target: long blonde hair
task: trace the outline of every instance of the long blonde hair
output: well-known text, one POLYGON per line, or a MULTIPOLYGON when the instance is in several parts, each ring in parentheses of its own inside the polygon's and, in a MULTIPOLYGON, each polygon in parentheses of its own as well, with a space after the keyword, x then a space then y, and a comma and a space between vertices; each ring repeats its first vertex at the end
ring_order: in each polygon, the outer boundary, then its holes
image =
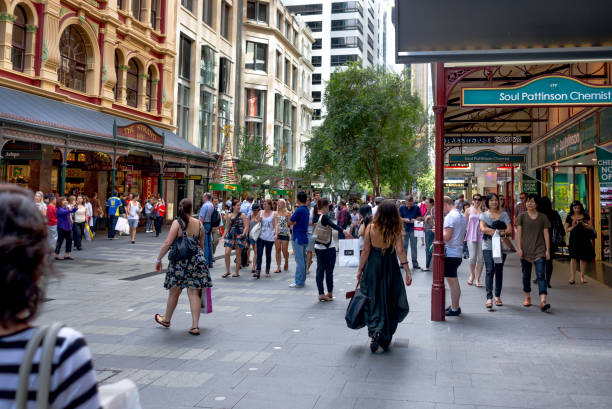
POLYGON ((373 226, 381 233, 383 241, 383 249, 392 249, 399 238, 401 238, 403 228, 399 212, 393 200, 387 199, 378 206, 373 222, 373 226))

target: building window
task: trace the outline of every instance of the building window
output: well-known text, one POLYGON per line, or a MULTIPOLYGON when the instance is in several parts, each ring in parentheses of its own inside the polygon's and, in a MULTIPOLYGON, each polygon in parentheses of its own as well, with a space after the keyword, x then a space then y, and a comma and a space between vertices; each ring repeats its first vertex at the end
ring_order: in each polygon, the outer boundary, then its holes
POLYGON ((131 10, 132 16, 136 19, 140 21, 141 19, 141 0, 131 0, 131 10))
POLYGON ((157 19, 159 7, 159 0, 151 0, 150 21, 151 26, 154 30, 158 30, 157 23, 157 19))
POLYGON ((368 11, 371 17, 374 18, 374 11, 372 7, 368 7, 368 11))
POLYGON ((372 37, 368 34, 367 38, 368 44, 370 47, 370 48, 374 49, 374 43, 372 37))
POLYGON ((267 72, 267 44, 258 43, 247 41, 246 46, 245 69, 267 72))
POLYGON ((313 44, 312 47, 313 50, 318 50, 322 48, 322 39, 320 38, 316 39, 315 40, 313 44))
POLYGON ((322 21, 310 21, 305 23, 308 25, 312 32, 321 32, 322 30, 322 21))
POLYGON ((286 8, 292 13, 298 15, 317 15, 322 14, 322 8, 323 8, 322 4, 308 4, 304 5, 288 6, 286 8))
POLYGON ((230 40, 231 18, 231 6, 223 0, 221 8, 221 28, 220 32, 222 36, 226 39, 230 40))
POLYGON ((288 21, 286 21, 285 28, 285 37, 289 40, 290 40, 291 34, 291 23, 288 21))
POLYGON ((331 66, 338 66, 343 65, 349 62, 355 62, 360 60, 359 56, 357 55, 332 55, 331 58, 331 66))
POLYGON ((331 49, 344 48, 358 48, 363 51, 363 43, 361 39, 356 36, 351 36, 347 37, 337 37, 331 38, 331 49))
POLYGON ((321 109, 314 109, 312 119, 315 120, 321 120, 322 115, 321 113, 321 109))
POLYGON ((86 92, 86 73, 87 55, 85 42, 75 26, 69 26, 64 31, 61 36, 59 43, 60 53, 61 58, 58 70, 58 80, 64 86, 82 92, 86 92))
POLYGON ((277 51, 276 54, 276 61, 275 74, 277 79, 282 80, 281 76, 282 74, 282 56, 281 52, 277 51))
POLYGON ((247 135, 264 139, 263 124, 264 126, 265 99, 265 91, 253 89, 246 89, 246 115, 245 124, 247 135))
POLYGON ((213 12, 214 0, 203 0, 202 19, 202 21, 206 24, 211 27, 213 27, 213 12))
POLYGON ((363 10, 361 6, 358 1, 348 1, 346 2, 340 2, 332 3, 332 14, 340 13, 344 13, 357 12, 363 17, 363 10))
POLYGON ((219 67, 219 92, 225 94, 229 94, 230 90, 231 70, 231 63, 229 59, 225 57, 221 57, 219 67))
POLYGON ((219 100, 218 113, 218 125, 217 148, 218 153, 223 149, 224 142, 224 137, 223 128, 227 125, 231 125, 231 102, 222 99, 219 100))
POLYGON ((314 91, 313 90, 312 95, 313 102, 321 102, 321 91, 314 91))
POLYGON ((311 61, 313 66, 317 67, 321 67, 322 63, 322 57, 320 56, 312 56, 312 60, 311 61))
POLYGON ((200 92, 199 126, 200 148, 205 151, 210 152, 212 151, 213 138, 214 132, 213 124, 214 120, 214 95, 201 87, 200 92))
POLYGON ((150 67, 147 74, 146 83, 146 88, 145 92, 146 96, 146 108, 148 112, 151 112, 153 107, 152 105, 153 99, 152 101, 153 93, 153 72, 151 68, 150 67))
POLYGON ((296 48, 297 46, 298 38, 298 34, 296 30, 292 30, 292 43, 296 48))
POLYGON ((177 121, 178 135, 186 140, 190 139, 189 138, 189 113, 190 107, 189 103, 190 97, 190 88, 188 83, 183 80, 179 80, 178 88, 177 111, 177 121))
POLYGON ((354 30, 358 30, 359 32, 363 33, 363 26, 361 22, 357 19, 346 19, 344 20, 332 20, 331 32, 332 31, 354 30))
POLYGON ((298 74, 298 70, 296 66, 293 66, 292 69, 292 76, 291 87, 293 91, 297 91, 298 74))
POLYGON ((214 88, 215 86, 215 52, 211 47, 207 46, 202 46, 201 51, 200 76, 200 83, 209 87, 214 88))
POLYGON ((268 24, 268 3, 257 1, 252 0, 247 2, 247 19, 250 20, 268 24))
POLYGON ((117 6, 119 10, 123 10, 124 9, 125 1, 126 0, 117 0, 117 6))
POLYGON ((115 62, 114 60, 115 70, 115 74, 116 82, 114 87, 113 89, 115 102, 119 100, 121 84, 121 80, 119 68, 119 56, 117 51, 116 50, 114 54, 115 62))
MULTIPOLYGON (((185 8, 191 12, 193 12, 193 0, 181 0, 181 5, 185 8)), ((131 0, 133 1, 135 0, 131 0)))
POLYGON ((139 71, 138 66, 134 60, 135 59, 131 59, 128 64, 128 67, 126 79, 126 102, 128 106, 138 107, 138 91, 139 71))
POLYGON ((374 26, 371 20, 369 18, 368 20, 368 27, 370 31, 370 32, 374 33, 374 26))
POLYGON ((368 50, 367 54, 367 58, 371 65, 372 64, 374 63, 373 56, 368 50))
POLYGON ((11 59, 13 70, 22 71, 23 73, 25 66, 26 42, 26 28, 27 20, 25 12, 22 6, 18 5, 15 9, 14 14, 15 20, 13 24, 11 59))
POLYGON ((290 61, 287 59, 285 59, 284 81, 284 83, 288 86, 290 85, 290 81, 291 65, 290 61))
POLYGON ((312 85, 320 85, 322 82, 321 78, 321 74, 319 73, 314 73, 312 77, 312 85))
POLYGON ((179 76, 187 80, 191 79, 190 73, 191 59, 191 51, 192 41, 181 34, 180 38, 179 53, 179 76))
POLYGON ((282 31, 282 13, 279 11, 277 11, 277 29, 280 31, 282 31))

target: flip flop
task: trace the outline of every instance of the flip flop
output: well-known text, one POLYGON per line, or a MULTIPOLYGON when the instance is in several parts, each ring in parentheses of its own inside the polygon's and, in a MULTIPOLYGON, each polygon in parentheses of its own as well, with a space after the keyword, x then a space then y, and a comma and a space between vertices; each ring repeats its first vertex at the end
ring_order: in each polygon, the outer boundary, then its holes
POLYGON ((194 327, 190 329, 189 328, 188 333, 195 336, 199 336, 200 334, 199 328, 195 327, 194 327))
POLYGON ((498 306, 503 306, 503 302, 500 300, 495 300, 495 305, 498 306))
POLYGON ((156 322, 166 328, 169 328, 170 326, 170 322, 166 321, 161 319, 162 315, 158 314, 155 314, 154 318, 156 322))
POLYGON ((474 285, 478 288, 483 288, 483 285, 480 283, 478 283, 474 285))
POLYGON ((231 277, 240 277, 240 274, 232 274, 231 277))
POLYGON ((226 278, 231 275, 230 274, 230 273, 226 273, 222 275, 221 278, 226 278))
POLYGON ((472 286, 473 285, 473 281, 468 280, 467 283, 468 285, 472 286))

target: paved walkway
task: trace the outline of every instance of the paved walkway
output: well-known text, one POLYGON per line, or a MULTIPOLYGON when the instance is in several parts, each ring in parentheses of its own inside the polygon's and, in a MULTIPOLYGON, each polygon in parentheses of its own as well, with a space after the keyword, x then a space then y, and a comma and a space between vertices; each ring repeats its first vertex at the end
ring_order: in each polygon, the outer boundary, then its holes
POLYGON ((567 264, 558 264, 550 292, 552 313, 546 315, 534 307, 528 309, 521 306, 522 296, 518 258, 511 256, 506 264, 503 297, 505 305, 490 313, 484 308, 485 290, 466 286, 467 264, 460 266, 463 316, 438 323, 430 322, 431 273, 414 272, 413 285, 407 289, 411 312, 399 328, 389 353, 370 354, 366 330, 352 331, 344 326, 345 291, 355 286, 355 269, 335 267, 336 301, 319 304, 313 275, 309 275, 305 289, 288 289, 293 273, 276 274, 270 279, 253 280, 245 269, 241 278, 221 279, 222 261, 217 261, 213 270, 213 313, 200 318, 202 337, 187 335, 190 319, 186 295, 182 295, 170 330, 154 324, 153 315, 164 311, 167 292, 162 288, 163 276, 154 273, 154 260, 163 239, 139 233, 135 246, 126 237, 113 241, 99 239, 84 243, 85 251, 73 253, 77 260, 55 263, 62 277, 52 279, 40 321, 61 320, 83 332, 94 354, 94 364, 101 382, 114 382, 127 377, 138 383, 144 409, 226 408, 249 409, 377 408, 452 409, 496 408, 611 408, 612 396, 612 290, 592 279, 587 285, 567 285, 567 264))

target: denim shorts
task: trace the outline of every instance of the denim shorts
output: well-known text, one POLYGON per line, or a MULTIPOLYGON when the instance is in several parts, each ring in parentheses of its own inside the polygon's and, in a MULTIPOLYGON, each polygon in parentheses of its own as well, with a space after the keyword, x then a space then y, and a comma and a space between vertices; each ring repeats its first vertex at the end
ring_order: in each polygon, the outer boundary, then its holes
POLYGON ((131 227, 138 227, 139 221, 139 219, 128 219, 128 225, 131 227))
POLYGON ((279 234, 278 236, 278 240, 285 241, 290 241, 290 236, 288 235, 283 235, 279 234))
POLYGON ((314 252, 315 250, 314 244, 315 246, 314 240, 312 237, 312 233, 307 233, 308 239, 308 243, 306 249, 307 252, 314 252))
POLYGON ((252 239, 252 238, 249 237, 248 242, 250 245, 254 245, 258 242, 257 241, 252 239))

